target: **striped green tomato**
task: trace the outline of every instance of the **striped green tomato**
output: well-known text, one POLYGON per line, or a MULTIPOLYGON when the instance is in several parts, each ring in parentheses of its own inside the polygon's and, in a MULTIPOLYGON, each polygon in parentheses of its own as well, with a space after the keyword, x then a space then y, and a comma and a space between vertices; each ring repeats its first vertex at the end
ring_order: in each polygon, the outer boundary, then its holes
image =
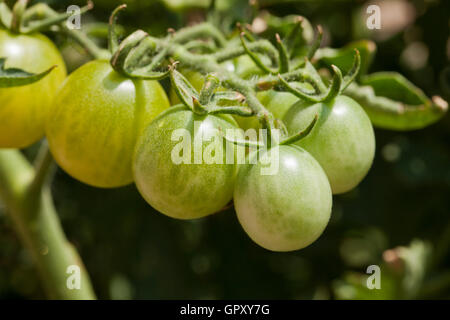
POLYGON ((160 113, 170 106, 165 92, 157 81, 133 80, 122 76, 113 70, 108 61, 101 61, 97 60, 86 64, 75 71, 67 78, 55 99, 46 129, 50 149, 57 163, 69 174, 75 178, 87 184, 98 187, 118 187, 132 183, 132 156, 137 138, 145 126, 160 113))
MULTIPOLYGON (((232 198, 234 182, 237 172, 237 159, 226 160, 226 149, 231 147, 234 151, 237 147, 224 141, 218 129, 225 131, 231 129, 236 129, 237 125, 233 118, 227 115, 197 115, 184 106, 180 105, 169 109, 156 118, 146 129, 138 141, 134 158, 133 167, 134 177, 138 190, 147 202, 158 211, 170 217, 181 219, 194 219, 215 213, 224 207, 232 198)), ((235 158, 238 152, 234 152, 235 158)))
POLYGON ((356 187, 366 175, 372 164, 375 151, 375 138, 373 128, 370 120, 360 105, 351 98, 344 96, 339 96, 330 102, 313 104, 300 102, 291 107, 284 117, 284 122, 291 134, 298 132, 306 128, 316 114, 320 117, 315 126, 308 136, 296 143, 313 155, 322 166, 328 177, 334 194, 344 193, 356 187))
POLYGON ((322 233, 328 223, 330 217, 332 204, 332 193, 327 177, 319 164, 309 153, 297 146, 291 145, 282 145, 266 150, 260 150, 249 155, 248 163, 240 168, 234 193, 234 204, 239 222, 251 239, 259 245, 269 250, 276 251, 292 251, 306 247, 316 240, 322 233), (269 167, 276 168, 263 173, 263 169, 269 167))

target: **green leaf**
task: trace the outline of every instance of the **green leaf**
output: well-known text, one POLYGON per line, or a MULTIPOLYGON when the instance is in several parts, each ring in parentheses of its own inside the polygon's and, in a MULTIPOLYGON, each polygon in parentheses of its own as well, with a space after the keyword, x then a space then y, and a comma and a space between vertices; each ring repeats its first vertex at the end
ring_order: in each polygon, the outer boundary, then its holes
POLYGON ((362 40, 349 43, 349 44, 344 47, 339 49, 327 48, 323 48, 318 50, 315 56, 320 64, 330 67, 331 65, 335 65, 340 68, 343 73, 349 72, 352 68, 354 57, 355 48, 359 51, 361 59, 361 64, 359 77, 366 74, 372 62, 376 52, 376 46, 374 42, 367 40, 362 40))
POLYGON ((53 66, 47 70, 41 73, 37 74, 30 73, 20 69, 16 68, 10 68, 6 69, 5 66, 6 58, 0 58, 0 88, 6 88, 11 87, 28 85, 38 81, 44 77, 52 71, 56 66, 53 66))
POLYGON ((353 83, 348 87, 344 93, 360 103, 367 113, 375 126, 386 129, 402 131, 413 130, 423 128, 439 120, 446 112, 448 108, 448 103, 436 95, 431 100, 418 88, 400 74, 393 72, 380 72, 363 77, 360 84, 353 83))

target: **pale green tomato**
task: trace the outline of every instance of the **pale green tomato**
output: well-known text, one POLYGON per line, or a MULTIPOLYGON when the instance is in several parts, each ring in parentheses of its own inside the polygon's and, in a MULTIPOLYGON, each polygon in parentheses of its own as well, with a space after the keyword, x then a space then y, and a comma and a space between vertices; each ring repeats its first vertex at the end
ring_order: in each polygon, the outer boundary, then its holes
POLYGON ((23 86, 4 88, 0 88, 0 148, 24 148, 41 139, 44 135, 44 125, 52 101, 58 88, 66 77, 66 70, 63 59, 56 47, 48 38, 41 34, 17 35, 0 29, 0 57, 6 58, 6 68, 18 68, 31 73, 40 73, 55 65, 58 67, 41 80, 31 84, 23 86))
POLYGON ((145 127, 161 112, 170 106, 165 92, 157 81, 132 80, 122 76, 113 70, 108 61, 102 61, 96 60, 84 65, 75 71, 67 78, 55 99, 46 129, 46 133, 51 151, 57 163, 69 174, 75 178, 87 184, 98 187, 118 187, 132 183, 132 157, 137 137, 145 127))
POLYGON ((315 126, 308 136, 296 143, 313 155, 322 166, 328 177, 334 194, 344 193, 356 187, 366 175, 372 164, 375 151, 375 138, 373 128, 369 118, 359 104, 347 96, 339 96, 330 102, 313 104, 300 102, 291 107, 284 117, 284 121, 291 135, 304 130, 312 120, 315 115, 319 115, 319 119, 315 126))
MULTIPOLYGON (((220 134, 219 128, 225 133, 227 129, 237 129, 237 124, 230 115, 197 115, 183 105, 178 105, 167 110, 154 120, 146 129, 138 141, 134 158, 133 167, 134 177, 138 190, 147 202, 158 211, 170 217, 181 219, 193 219, 202 217, 215 213, 224 207, 232 198, 234 183, 238 167, 236 159, 227 162, 227 155, 226 148, 231 148, 236 151, 236 146, 230 143, 226 143, 220 134), (203 143, 195 141, 204 135, 203 143)), ((235 158, 238 152, 234 152, 235 158)))
POLYGON ((297 146, 276 146, 268 150, 261 150, 250 154, 248 164, 240 168, 234 193, 234 203, 238 219, 243 228, 253 241, 264 248, 274 251, 291 251, 303 248, 314 242, 322 233, 328 223, 330 217, 332 204, 332 193, 327 177, 319 164, 309 153, 297 146), (278 158, 278 170, 270 170, 263 173, 262 169, 270 167, 267 163, 276 163, 278 158), (256 156, 258 161, 254 164, 256 156))

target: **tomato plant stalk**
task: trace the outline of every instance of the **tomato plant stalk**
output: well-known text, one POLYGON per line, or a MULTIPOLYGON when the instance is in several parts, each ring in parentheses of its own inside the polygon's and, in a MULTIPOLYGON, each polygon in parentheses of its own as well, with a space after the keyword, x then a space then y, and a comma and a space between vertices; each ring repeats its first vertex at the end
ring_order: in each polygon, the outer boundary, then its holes
POLYGON ((67 240, 54 207, 49 184, 48 177, 53 165, 53 161, 45 141, 41 148, 36 167, 35 169, 18 150, 8 149, 0 150, 0 196, 8 211, 21 241, 30 252, 37 266, 43 285, 48 297, 54 299, 96 299, 86 270, 74 246, 67 240), (78 266, 80 271, 80 288, 72 288, 69 283, 71 274, 68 270, 69 266, 78 266))

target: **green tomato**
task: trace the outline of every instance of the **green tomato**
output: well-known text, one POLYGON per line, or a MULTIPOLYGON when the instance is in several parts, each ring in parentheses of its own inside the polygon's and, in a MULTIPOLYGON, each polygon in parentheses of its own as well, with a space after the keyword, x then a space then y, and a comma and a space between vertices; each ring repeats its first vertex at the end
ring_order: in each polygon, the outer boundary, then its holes
POLYGON ((291 107, 284 117, 284 121, 291 135, 306 128, 316 114, 320 117, 315 126, 308 136, 296 143, 313 155, 322 166, 328 177, 334 194, 344 193, 356 187, 366 175, 372 164, 375 151, 375 138, 373 128, 369 118, 359 104, 347 96, 339 96, 330 102, 313 104, 300 102, 291 107))
POLYGON ((132 157, 136 141, 138 136, 148 123, 164 110, 170 106, 165 92, 157 81, 134 80, 124 77, 113 70, 108 61, 102 61, 96 60, 84 65, 72 73, 64 83, 55 99, 46 129, 47 137, 51 151, 57 163, 68 173, 75 178, 87 184, 98 187, 119 187, 132 182, 132 157))
POLYGON ((215 213, 224 207, 232 198, 234 182, 237 174, 237 160, 227 161, 225 148, 232 148, 237 152, 236 147, 230 143, 225 143, 217 128, 221 128, 224 132, 228 129, 237 129, 237 124, 230 115, 197 115, 184 106, 180 105, 171 108, 155 119, 146 129, 138 141, 134 158, 133 167, 134 177, 138 190, 148 203, 157 210, 170 217, 181 219, 194 219, 215 213), (204 135, 204 143, 194 142, 204 135))
POLYGON ((17 35, 0 29, 0 57, 6 58, 6 68, 18 68, 33 73, 40 73, 57 64, 57 68, 44 78, 34 83, 28 85, 8 88, 0 88, 0 148, 24 148, 36 142, 44 136, 45 121, 53 98, 58 88, 66 76, 66 70, 63 59, 55 46, 48 38, 41 34, 23 35, 17 35))
POLYGON ((327 177, 319 164, 309 153, 297 146, 291 145, 282 145, 250 154, 247 164, 240 168, 234 193, 234 204, 239 222, 251 239, 259 245, 269 250, 276 251, 292 251, 306 247, 316 240, 322 233, 328 223, 330 217, 332 204, 332 193, 327 177), (267 168, 278 162, 278 166, 274 165, 273 168, 278 168, 263 173, 262 169, 267 168))

